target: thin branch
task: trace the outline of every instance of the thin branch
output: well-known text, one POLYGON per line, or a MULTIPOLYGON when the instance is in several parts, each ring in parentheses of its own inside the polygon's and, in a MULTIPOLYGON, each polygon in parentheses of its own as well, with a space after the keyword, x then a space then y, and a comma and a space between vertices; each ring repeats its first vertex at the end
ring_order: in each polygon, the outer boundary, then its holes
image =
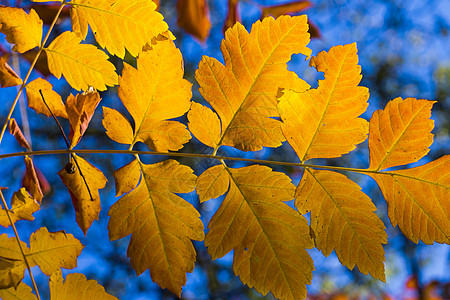
POLYGON ((34 277, 32 273, 31 268, 23 249, 21 244, 19 235, 14 223, 12 220, 8 206, 1 190, 0 188, 0 196, 8 218, 15 234, 16 239, 21 253, 28 270, 33 286, 35 292, 37 296, 37 299, 39 300, 41 299, 39 293, 34 277))

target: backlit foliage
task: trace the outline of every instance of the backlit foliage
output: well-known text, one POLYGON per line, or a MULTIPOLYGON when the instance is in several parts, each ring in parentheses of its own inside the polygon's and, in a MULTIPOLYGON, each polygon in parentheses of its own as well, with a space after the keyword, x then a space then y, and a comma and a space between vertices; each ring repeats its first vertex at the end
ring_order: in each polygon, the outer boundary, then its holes
MULTIPOLYGON (((101 118, 108 138, 132 149, 139 141, 160 154, 179 150, 194 137, 209 148, 211 155, 197 154, 200 158, 216 158, 217 164, 200 174, 172 158, 148 165, 135 153, 132 161, 114 172, 117 201, 109 208, 109 238, 114 241, 131 235, 127 255, 137 275, 149 270, 153 281, 180 297, 188 273, 195 268, 196 252, 192 240, 204 242, 212 259, 220 258, 233 250, 233 270, 243 283, 263 294, 271 293, 279 299, 305 299, 315 265, 306 249, 315 247, 327 256, 334 251, 343 265, 385 282, 383 243, 387 244, 387 235, 370 197, 347 175, 351 172, 366 174, 377 182, 388 205, 389 220, 413 242, 450 244, 450 154, 412 169, 405 166, 426 156, 433 141, 431 111, 434 101, 396 98, 366 121, 361 116, 368 107, 369 90, 359 84, 362 78, 356 44, 337 46, 311 57, 312 51, 307 47, 310 37, 306 16, 266 18, 253 24, 250 33, 239 23, 227 30, 221 45, 224 64, 214 58, 203 56, 195 75, 204 104, 192 100, 191 83, 184 79, 183 59, 172 34, 153 1, 74 0, 60 5, 70 7, 72 28, 49 41, 43 40, 42 21, 34 10, 27 12, 20 8, 0 6, 0 30, 16 51, 21 53, 37 47, 46 53, 50 72, 82 93, 68 96, 65 101, 47 80, 39 78, 27 83, 28 78, 20 79, 5 60, 0 61, 0 82, 3 87, 18 85, 25 89, 29 107, 48 117, 68 119, 70 133, 66 141, 71 160, 57 172, 71 196, 78 225, 85 234, 99 215, 101 207, 100 191, 108 182, 101 171, 76 153, 76 149, 93 118, 101 118), (246 167, 233 168, 226 164, 227 158, 215 156, 220 147, 229 146, 245 151, 255 151, 267 147, 277 148, 287 141, 301 161, 294 166, 305 171, 297 188, 285 173, 274 171, 262 161, 255 160, 246 167), (368 138, 368 169, 348 168, 308 164, 311 158, 337 158, 352 151, 368 138), (324 77, 315 89, 286 67, 293 54, 302 54, 324 77), (180 195, 195 190, 201 203, 222 197, 222 202, 207 226, 206 236, 198 211, 180 195), (102 113, 95 110, 101 101, 99 92, 115 85, 121 102, 132 117, 132 122, 117 110, 103 106, 102 113), (122 59, 126 50, 136 58, 136 68, 125 62, 119 76, 104 50, 82 41, 90 28, 99 46, 122 59), (189 121, 185 124, 178 118, 185 115, 189 121), (295 200, 294 208, 284 202, 295 200)), ((39 299, 38 289, 34 286, 34 294, 22 280, 27 269, 36 265, 49 277, 51 299, 115 299, 94 281, 76 273, 62 277, 61 268, 74 269, 84 246, 77 239, 63 231, 50 232, 43 226, 29 237, 29 245, 15 237, 0 234, 0 298, 5 299, 39 299)), ((32 221, 44 198, 39 177, 30 153, 25 158, 26 173, 22 188, 14 193, 9 205, 1 193, 0 226, 11 227, 20 220, 32 221)), ((0 141, 7 127, 22 147, 32 150, 16 121, 9 116, 4 124, 0 141)), ((187 28, 197 10, 208 11, 203 1, 180 1, 190 12, 180 22, 187 28)), ((279 15, 291 9, 303 9, 310 4, 299 1, 297 5, 266 8, 265 15, 279 15)), ((189 28, 201 39, 207 38, 210 22, 202 15, 203 28, 189 28)))

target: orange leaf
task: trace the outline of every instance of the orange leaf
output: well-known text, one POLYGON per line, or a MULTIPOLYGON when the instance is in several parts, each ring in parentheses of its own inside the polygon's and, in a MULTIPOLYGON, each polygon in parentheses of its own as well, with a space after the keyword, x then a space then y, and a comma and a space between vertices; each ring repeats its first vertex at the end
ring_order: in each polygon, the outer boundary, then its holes
POLYGON ((301 214, 305 214, 311 211, 311 228, 315 234, 316 247, 327 257, 334 250, 342 264, 352 270, 356 264, 361 273, 366 274, 370 273, 373 277, 385 282, 384 261, 384 251, 382 245, 387 243, 387 236, 384 224, 374 212, 376 208, 368 196, 362 192, 360 187, 344 175, 331 171, 307 169, 304 174, 296 190, 296 200, 295 204, 301 214))
POLYGON ((125 193, 127 193, 136 187, 139 181, 141 174, 139 165, 137 160, 133 160, 133 161, 122 167, 114 171, 115 184, 116 192, 116 197, 123 195, 125 193))
POLYGON ((185 125, 178 121, 167 120, 181 116, 189 110, 191 95, 191 84, 183 78, 184 72, 182 65, 182 57, 172 40, 165 38, 158 40, 154 40, 150 50, 141 53, 137 60, 137 69, 125 63, 119 82, 118 94, 122 102, 133 118, 135 127, 133 132, 129 123, 120 113, 111 109, 104 109, 104 115, 103 124, 109 137, 114 141, 133 145, 138 142, 142 142, 152 149, 159 151, 179 150, 191 137, 185 125))
POLYGON ((0 57, 0 86, 3 88, 15 86, 22 84, 22 80, 9 65, 3 57, 0 57))
POLYGON ((68 188, 76 214, 76 219, 77 223, 86 236, 87 231, 94 220, 98 220, 99 213, 101 209, 99 190, 105 187, 107 180, 101 171, 91 164, 82 158, 74 154, 70 162, 75 169, 73 173, 64 168, 59 171, 58 174, 63 182, 68 188), (74 159, 78 162, 78 167, 74 160, 74 159), (81 176, 79 167, 84 178, 81 176))
POLYGON ((404 235, 412 241, 418 243, 420 239, 426 244, 432 244, 433 242, 444 243, 450 243, 450 204, 450 178, 448 170, 450 170, 450 155, 447 155, 424 165, 410 169, 384 172, 379 174, 370 172, 370 176, 374 178, 379 186, 388 204, 388 214, 391 222, 394 227, 398 224, 404 235))
POLYGON ((20 145, 21 146, 30 150, 31 150, 31 148, 26 139, 19 126, 13 117, 12 119, 11 117, 9 125, 9 130, 11 134, 13 134, 17 141, 20 145))
POLYGON ((208 4, 206 0, 178 0, 177 6, 178 16, 178 25, 183 28, 188 32, 200 40, 203 41, 208 37, 211 27, 210 17, 209 13, 208 4))
POLYGON ((70 94, 66 102, 66 108, 70 125, 70 134, 69 132, 70 147, 71 149, 77 145, 87 129, 90 122, 97 106, 101 100, 100 96, 98 92, 91 89, 90 90, 74 96, 70 94))
POLYGON ((278 109, 284 124, 282 128, 286 139, 293 148, 302 162, 312 158, 329 158, 338 157, 355 149, 356 145, 366 140, 368 129, 368 121, 358 117, 366 110, 369 93, 367 88, 359 86, 361 78, 361 68, 358 64, 358 60, 356 44, 332 47, 329 52, 322 52, 311 59, 310 65, 316 67, 318 71, 325 73, 325 79, 319 81, 319 87, 305 92, 288 90, 279 98, 278 109))
MULTIPOLYGON (((196 253, 191 240, 203 240, 204 236, 202 223, 199 217, 200 215, 194 207, 175 193, 187 193, 194 190, 196 177, 191 169, 173 160, 167 160, 156 164, 146 165, 139 161, 128 164, 126 168, 134 169, 134 164, 138 164, 142 175, 139 185, 112 205, 108 214, 110 218, 108 226, 110 240, 117 240, 132 234, 127 252, 137 276, 149 269, 152 279, 162 288, 166 288, 180 297, 182 287, 186 282, 186 272, 193 272, 196 253)), ((121 178, 129 173, 122 170, 114 174, 117 180, 128 181, 128 178, 121 178)))
POLYGON ((41 78, 36 79, 26 85, 26 92, 27 96, 28 106, 33 109, 38 113, 41 113, 48 117, 52 117, 50 112, 43 101, 41 96, 39 90, 41 90, 44 97, 45 101, 54 115, 59 117, 68 118, 66 108, 62 100, 60 95, 52 89, 53 85, 47 81, 41 78))
POLYGON ((32 8, 28 15, 23 9, 11 7, 0 6, 0 31, 6 35, 6 40, 15 46, 11 49, 20 53, 22 53, 41 45, 43 23, 36 12, 32 8))
POLYGON ((430 119, 432 106, 437 101, 419 100, 412 98, 403 99, 399 97, 389 102, 386 106, 384 110, 378 110, 374 112, 370 121, 369 138, 370 162, 369 170, 382 170, 390 167, 408 164, 417 161, 426 155, 429 151, 429 147, 433 141, 433 135, 431 132, 434 126, 434 121, 430 119))
POLYGON ((269 16, 274 16, 272 17, 277 18, 282 15, 294 13, 302 11, 312 6, 311 2, 309 1, 296 1, 290 3, 277 5, 265 6, 263 8, 262 15, 261 19, 265 18, 269 16))
MULTIPOLYGON (((226 32, 221 47, 225 62, 225 66, 216 59, 204 56, 199 64, 199 68, 196 72, 196 78, 200 86, 200 93, 209 102, 220 118, 220 124, 210 118, 215 115, 204 109, 200 117, 206 119, 205 124, 216 123, 213 128, 221 127, 221 134, 217 148, 222 145, 232 146, 245 151, 254 151, 259 150, 263 147, 279 147, 284 139, 281 130, 281 122, 273 118, 279 116, 276 106, 276 97, 279 87, 290 87, 295 82, 302 81, 294 73, 287 70, 286 64, 293 53, 302 53, 308 56, 312 53, 306 46, 309 41, 309 35, 307 31, 306 16, 292 17, 284 16, 277 19, 267 18, 254 24, 249 34, 242 25, 238 23, 226 32)), ((199 140, 206 140, 200 136, 199 140)))
POLYGON ((24 159, 26 168, 26 173, 23 180, 23 185, 33 198, 37 200, 40 205, 41 202, 43 197, 43 193, 41 189, 41 187, 38 176, 37 175, 34 164, 31 158, 27 156, 26 155, 24 159))
POLYGON ((225 33, 227 29, 232 27, 232 26, 238 22, 241 22, 240 15, 239 17, 238 4, 239 0, 228 0, 228 10, 226 19, 224 24, 223 31, 225 33))
POLYGON ((268 167, 256 165, 237 169, 233 169, 220 165, 209 169, 199 176, 197 183, 199 187, 208 187, 200 189, 201 197, 210 196, 217 196, 228 191, 226 196, 221 205, 212 218, 208 225, 209 231, 205 239, 205 244, 211 257, 215 259, 223 256, 234 249, 233 264, 233 269, 236 275, 240 277, 241 281, 264 295, 270 291, 276 298, 289 299, 304 299, 306 295, 306 284, 310 284, 314 267, 312 260, 305 249, 313 246, 309 233, 309 227, 305 218, 283 202, 293 199, 294 187, 290 180, 285 174, 273 171, 268 167))

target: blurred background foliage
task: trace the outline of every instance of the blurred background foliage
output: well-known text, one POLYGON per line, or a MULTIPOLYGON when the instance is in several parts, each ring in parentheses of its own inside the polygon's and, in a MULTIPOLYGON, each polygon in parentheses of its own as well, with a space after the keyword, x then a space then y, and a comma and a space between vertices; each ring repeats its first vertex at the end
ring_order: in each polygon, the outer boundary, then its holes
MULTIPOLYGON (((193 85, 193 100, 205 104, 199 93, 194 74, 202 55, 212 56, 223 61, 219 46, 223 36, 223 30, 238 20, 249 30, 252 24, 263 16, 282 13, 307 14, 311 25, 313 38, 310 45, 314 55, 335 45, 356 42, 363 74, 362 84, 370 89, 369 109, 364 116, 368 120, 375 110, 383 108, 388 101, 398 97, 437 100, 431 117, 436 121, 435 138, 428 161, 450 153, 450 1, 440 0, 417 1, 387 0, 322 0, 310 1, 218 0, 214 1, 188 0, 160 0, 159 9, 177 39, 176 44, 181 49, 185 62, 185 76, 193 85)), ((347 174, 358 182, 377 205, 379 215, 387 226, 389 244, 385 246, 387 283, 382 283, 360 273, 343 268, 334 253, 326 258, 316 250, 310 252, 315 262, 314 281, 309 288, 309 299, 450 299, 450 250, 448 245, 417 245, 404 238, 398 228, 392 228, 387 218, 386 205, 375 183, 363 175, 347 174)), ((34 157, 35 162, 49 182, 48 192, 34 222, 19 222, 17 226, 22 237, 28 236, 39 227, 46 226, 50 231, 64 230, 75 235, 86 247, 79 258, 78 268, 74 270, 98 281, 111 293, 122 299, 174 299, 173 295, 153 284, 148 272, 137 278, 126 257, 127 239, 109 242, 106 232, 108 208, 115 202, 112 172, 130 161, 132 156, 91 154, 85 156, 105 173, 110 182, 101 193, 102 209, 99 221, 95 222, 85 238, 77 225, 69 194, 56 174, 67 163, 67 155, 34 157)), ((272 299, 271 295, 263 296, 243 285, 232 272, 232 253, 212 262, 202 243, 195 243, 198 253, 198 259, 194 273, 188 275, 188 281, 182 295, 183 299, 272 299)), ((23 102, 13 115, 31 138, 34 150, 64 149, 64 142, 53 120, 26 109, 23 102)), ((109 140, 101 123, 101 109, 98 109, 78 149, 123 149, 127 148, 109 140)), ((18 189, 24 172, 23 158, 3 159, 0 171, 1 185, 10 187, 5 195, 10 198, 13 191, 18 189)), ((287 161, 298 160, 288 145, 275 149, 265 149, 255 153, 246 153, 224 147, 219 154, 287 161)), ((317 160, 318 163, 364 168, 368 166, 367 141, 354 152, 339 159, 317 160)), ((308 66, 302 55, 292 57, 288 67, 314 87, 323 76, 308 66)), ((10 46, 2 36, 0 42, 0 54, 9 58, 10 65, 20 74, 26 74, 33 51, 21 56, 11 54, 10 46)), ((29 1, 0 1, 4 5, 35 9, 48 25, 57 9, 57 4, 40 4, 29 1)), ((220 204, 220 198, 200 205, 194 192, 185 196, 201 213, 205 226, 220 204)), ((74 93, 63 80, 55 80, 42 63, 31 79, 46 75, 65 100, 69 93, 74 93)), ((112 88, 102 94, 102 105, 117 109, 129 117, 118 98, 116 88, 112 88)), ((16 92, 15 88, 2 89, 0 115, 4 119, 16 92)), ((189 165, 199 174, 215 162, 203 159, 180 158, 181 163, 189 165)), ((22 151, 11 136, 6 136, 1 148, 2 153, 22 151)), ((194 139, 180 151, 210 153, 209 149, 194 139)), ((53 37, 70 28, 69 11, 65 10, 53 37)), ((35 268, 38 285, 48 299, 48 278, 35 268)), ((273 168, 288 173, 296 185, 301 178, 302 169, 273 168)), ((144 157, 146 163, 161 161, 168 157, 144 157)), ((122 65, 116 57, 112 57, 120 73, 122 65)), ((135 59, 127 55, 126 61, 135 65, 135 59)), ((61 119, 64 129, 68 129, 68 123, 61 119)), ((13 233, 0 227, 0 233, 13 233)), ((244 163, 231 163, 236 168, 244 163)), ((147 150, 143 145, 136 150, 147 150)), ((91 35, 89 42, 96 43, 91 35)))

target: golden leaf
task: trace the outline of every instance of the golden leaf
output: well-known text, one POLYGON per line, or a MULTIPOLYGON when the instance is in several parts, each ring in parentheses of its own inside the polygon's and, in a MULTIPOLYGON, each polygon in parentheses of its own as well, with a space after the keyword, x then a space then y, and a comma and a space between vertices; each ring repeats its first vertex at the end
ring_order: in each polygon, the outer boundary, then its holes
MULTIPOLYGON (((22 84, 22 80, 9 65, 3 57, 0 57, 0 86, 3 88, 15 86, 22 84)), ((1 14, 1 9, 0 12, 1 14)))
POLYGON ((72 153, 73 156, 70 162, 75 169, 75 172, 70 172, 65 168, 61 169, 58 173, 61 179, 68 189, 70 194, 75 211, 77 223, 85 235, 90 227, 93 221, 98 219, 101 208, 100 198, 98 190, 105 187, 107 180, 101 171, 84 159, 72 153), (78 162, 76 164, 74 159, 78 162))
POLYGON ((171 39, 162 39, 152 45, 150 50, 142 52, 137 59, 137 69, 125 63, 119 82, 118 94, 124 105, 134 119, 135 127, 134 132, 131 136, 130 127, 124 117, 111 109, 106 109, 103 124, 107 131, 108 136, 115 141, 121 143, 134 144, 140 141, 144 143, 152 149, 158 151, 179 150, 191 137, 185 125, 177 121, 169 121, 168 119, 180 117, 190 109, 191 84, 183 78, 182 55, 171 39))
POLYGON ((25 263, 22 261, 12 261, 4 259, 0 259, 0 290, 12 287, 17 288, 20 283, 24 277, 24 274, 26 267, 25 263))
POLYGON ((22 53, 41 45, 42 33, 43 22, 33 8, 28 15, 23 9, 12 7, 0 6, 0 32, 6 35, 6 39, 10 44, 15 44, 12 50, 22 53))
POLYGON ((178 25, 197 38, 201 41, 205 41, 209 34, 211 27, 210 15, 209 13, 208 2, 205 0, 178 0, 177 4, 178 20, 178 25))
POLYGON ((115 184, 116 190, 116 197, 123 195, 125 193, 127 193, 136 187, 139 181, 141 175, 140 168, 139 164, 137 160, 134 160, 126 165, 114 171, 115 184))
POLYGON ((387 236, 384 224, 374 212, 376 208, 368 196, 362 192, 360 187, 344 175, 331 171, 307 169, 296 191, 296 200, 295 204, 301 214, 311 213, 311 229, 314 230, 316 246, 326 257, 334 250, 342 264, 352 270, 356 264, 361 273, 370 273, 373 277, 385 282, 384 263, 384 251, 382 245, 387 243, 387 236))
POLYGON ((43 273, 49 276, 53 273, 61 268, 72 269, 77 266, 77 259, 84 247, 72 234, 67 234, 63 231, 55 232, 49 232, 44 226, 30 235, 30 252, 28 256, 31 266, 38 265, 43 273))
POLYGON ((22 131, 14 118, 11 118, 9 124, 9 128, 10 134, 13 134, 17 141, 22 147, 26 148, 31 151, 31 148, 26 139, 22 131))
POLYGON ((110 53, 123 59, 125 54, 125 47, 132 56, 136 57, 139 53, 144 45, 157 35, 168 30, 168 25, 164 22, 163 17, 159 12, 155 11, 157 5, 151 1, 145 0, 136 0, 132 1, 126 0, 72 0, 69 4, 73 7, 71 11, 72 27, 74 32, 83 39, 86 39, 89 24, 100 47, 106 48, 110 53))
POLYGON ((188 113, 188 118, 189 122, 188 125, 191 132, 199 141, 208 146, 215 148, 219 146, 221 131, 219 118, 218 118, 217 114, 210 109, 198 103, 193 102, 191 108, 188 113))
POLYGON ((419 100, 410 97, 404 100, 400 97, 388 102, 384 110, 378 110, 374 112, 370 121, 369 139, 370 161, 369 169, 379 171, 390 167, 408 164, 417 161, 429 152, 428 147, 433 143, 433 135, 431 132, 434 126, 434 121, 430 119, 432 106, 437 101, 419 100))
POLYGON ((41 78, 36 79, 26 85, 26 92, 27 96, 28 106, 33 109, 38 113, 42 113, 48 117, 52 117, 51 113, 52 111, 55 116, 62 117, 67 119, 68 117, 66 109, 61 97, 57 92, 53 91, 53 85, 47 81, 41 78), (41 90, 45 100, 45 103, 44 103, 40 94, 38 90, 41 90), (51 111, 50 112, 45 104, 46 102, 51 111))
POLYGON ((66 31, 54 39, 48 48, 44 48, 47 54, 49 68, 52 74, 59 78, 63 75, 66 80, 74 89, 87 91, 91 86, 100 91, 106 90, 108 86, 112 86, 116 85, 118 81, 118 77, 115 71, 115 67, 112 63, 108 61, 108 56, 103 52, 91 44, 80 44, 81 40, 75 33, 66 31))
POLYGON ((71 149, 77 145, 84 134, 91 120, 96 108, 99 103, 101 99, 99 93, 96 91, 90 90, 74 96, 71 93, 68 97, 66 103, 66 108, 70 125, 70 134, 69 132, 70 147, 71 149))
MULTIPOLYGON (((19 248, 17 241, 15 237, 8 238, 7 234, 3 234, 1 235, 0 236, 0 258, 9 260, 14 261, 22 260, 23 258, 22 254, 19 248)), ((29 249, 25 243, 21 241, 20 241, 22 248, 23 249, 25 254, 29 254, 29 249)))
POLYGON ((388 214, 391 222, 394 227, 398 225, 404 235, 412 241, 418 243, 420 239, 426 244, 431 244, 434 242, 450 244, 450 178, 449 174, 450 166, 450 155, 447 155, 421 166, 408 169, 380 173, 380 174, 373 173, 369 174, 375 179, 381 190, 388 204, 388 214))
POLYGON ((245 151, 252 151, 259 150, 263 147, 278 147, 285 140, 281 131, 281 122, 272 118, 279 116, 276 105, 276 97, 279 87, 291 86, 292 82, 301 80, 294 73, 287 70, 286 63, 294 53, 301 53, 307 56, 311 55, 311 50, 306 47, 309 41, 306 16, 300 16, 294 17, 284 16, 277 19, 267 18, 254 24, 249 34, 242 25, 238 23, 227 31, 221 47, 225 62, 225 66, 216 59, 204 56, 199 64, 199 68, 196 72, 196 78, 200 86, 200 92, 218 114, 221 124, 211 118, 212 114, 204 108, 201 113, 201 117, 207 120, 207 124, 216 123, 213 127, 221 127, 221 133, 217 148, 222 145, 232 146, 245 151))
MULTIPOLYGON (((15 192, 14 193, 11 202, 10 216, 14 224, 18 220, 25 220, 34 221, 32 214, 40 209, 39 203, 33 198, 28 193, 25 188, 22 188, 15 192)), ((5 209, 0 209, 0 225, 4 227, 12 226, 11 224, 8 217, 7 217, 5 209)))
POLYGON ((270 291, 276 298, 289 299, 302 299, 306 297, 306 284, 310 284, 314 267, 313 262, 305 249, 313 246, 309 233, 309 227, 305 218, 296 211, 282 202, 292 200, 294 193, 294 187, 288 177, 284 173, 273 172, 269 167, 255 165, 238 169, 232 169, 222 166, 212 167, 199 177, 197 185, 209 187, 205 191, 215 189, 208 195, 217 196, 225 190, 229 190, 221 205, 212 218, 208 226, 209 231, 205 239, 205 244, 208 248, 208 252, 213 259, 223 256, 234 249, 233 269, 236 275, 240 276, 241 281, 264 295, 270 291), (215 173, 220 179, 214 183, 213 177, 215 173), (221 179, 223 173, 227 174, 228 180, 221 179), (223 186, 212 187, 219 184, 223 186))
POLYGON ((362 142, 366 139, 368 131, 368 121, 358 117, 367 109, 369 93, 367 88, 358 85, 362 77, 360 73, 362 68, 357 64, 358 60, 356 44, 349 45, 332 47, 329 52, 322 52, 311 59, 310 65, 316 67, 318 71, 325 73, 325 79, 319 81, 319 87, 305 92, 300 91, 286 90, 279 100, 278 107, 283 123, 283 132, 288 142, 293 148, 302 162, 312 158, 329 158, 338 157, 355 149, 355 145, 362 142))
MULTIPOLYGON (((156 164, 146 165, 138 161, 141 171, 142 177, 138 186, 111 206, 109 213, 110 217, 108 227, 110 239, 117 240, 132 234, 127 253, 130 258, 132 266, 138 276, 149 268, 152 279, 162 288, 166 288, 180 297, 182 287, 186 282, 186 272, 193 272, 196 255, 191 240, 204 240, 203 225, 195 208, 175 193, 187 193, 194 190, 196 177, 191 169, 173 160, 168 160, 156 164)), ((126 172, 115 173, 116 180, 125 180, 121 176, 125 176, 126 172)))
POLYGON ((113 300, 117 298, 105 292, 104 287, 100 285, 94 280, 87 280, 84 274, 76 273, 68 274, 63 284, 62 272, 59 270, 52 274, 49 281, 50 288, 51 300, 93 300, 91 299, 100 300, 113 300))
POLYGON ((26 284, 22 282, 21 281, 17 287, 17 289, 13 287, 6 289, 0 289, 0 299, 7 300, 34 300, 38 299, 36 297, 32 292, 31 288, 26 284))

